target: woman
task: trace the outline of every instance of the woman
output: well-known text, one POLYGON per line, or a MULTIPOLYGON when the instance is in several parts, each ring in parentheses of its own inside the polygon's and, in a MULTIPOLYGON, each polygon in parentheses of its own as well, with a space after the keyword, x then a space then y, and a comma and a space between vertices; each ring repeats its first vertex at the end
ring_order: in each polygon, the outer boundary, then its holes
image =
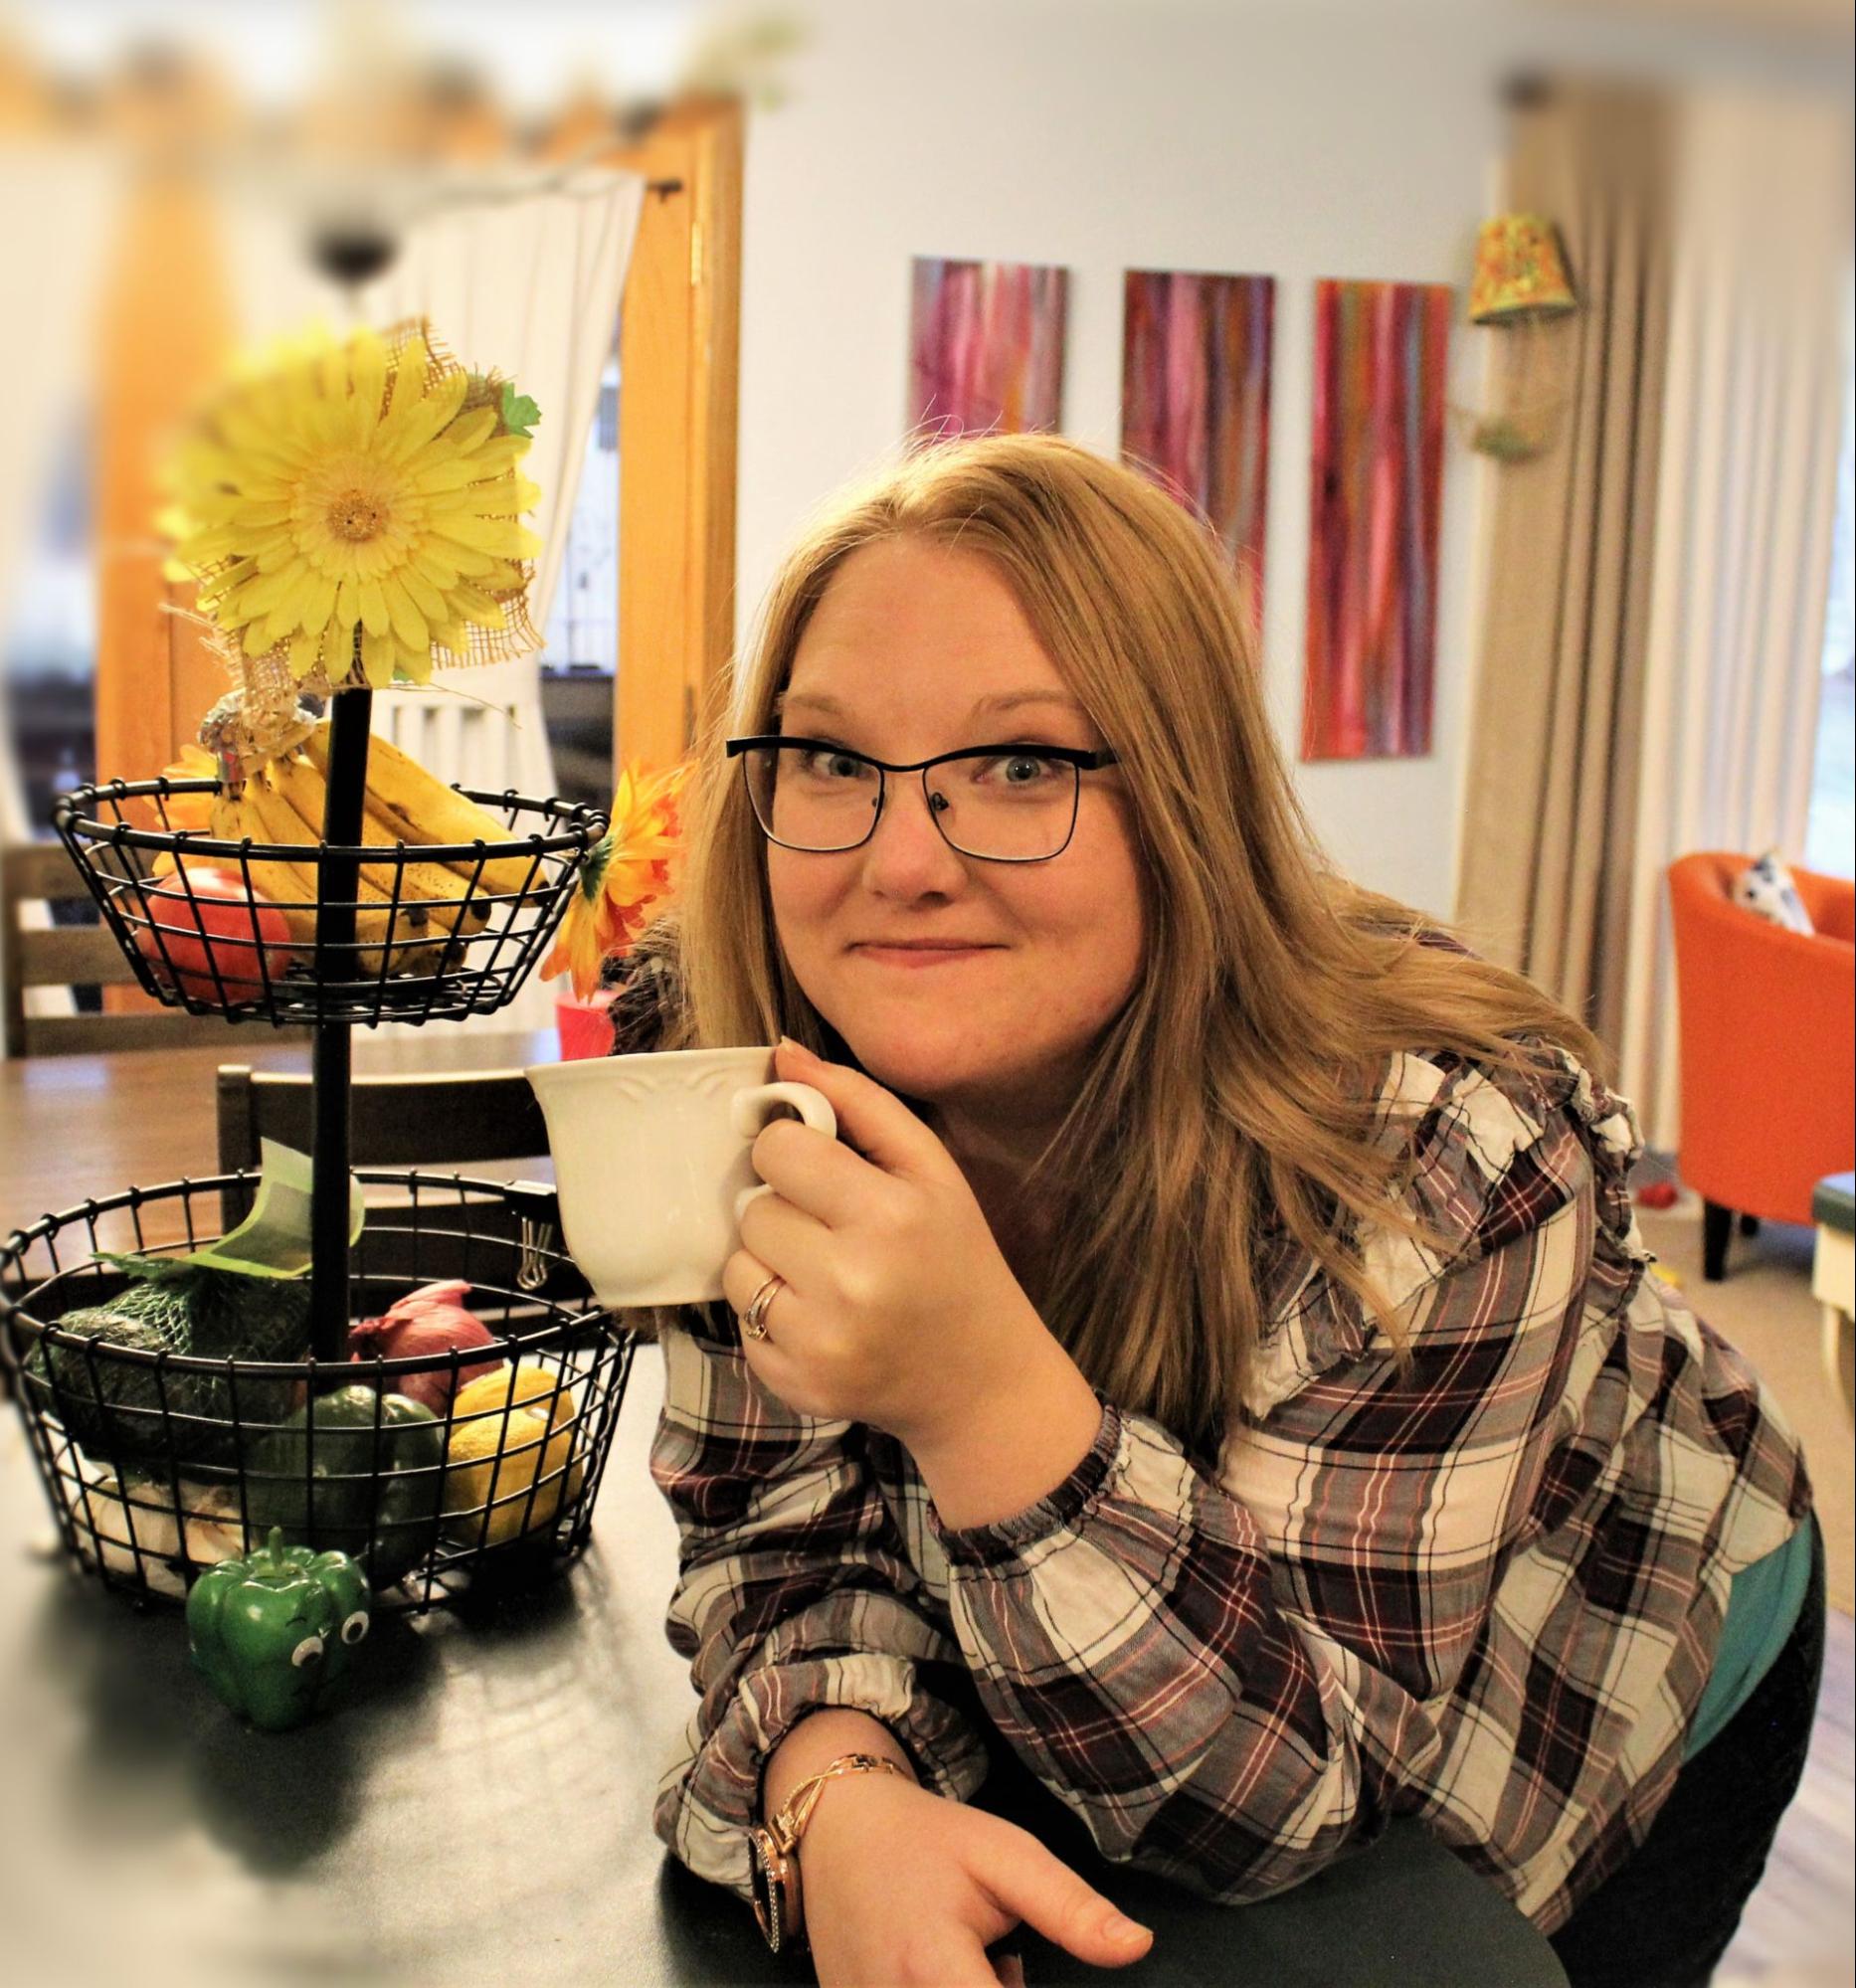
POLYGON ((1650 1274, 1625 1191, 1636 1136, 1588 1031, 1537 991, 1324 865, 1268 731, 1245 610, 1214 540, 1139 475, 1052 438, 993 438, 926 452, 822 522, 781 573, 737 693, 736 742, 708 753, 680 921, 634 962, 616 1009, 619 1050, 781 1040, 777 1068, 833 1100, 839 1140, 782 1121, 760 1134, 754 1164, 774 1191, 747 1206, 722 1308, 671 1319, 654 1471, 680 1525, 683 1569, 669 1623, 703 1698, 655 1818, 679 1858, 804 1925, 822 1982, 993 1981, 985 1947, 1022 1918, 1099 1966, 1138 1958, 1148 1937, 1025 1834, 963 1805, 984 1774, 983 1720, 1119 1857, 1230 1901, 1294 1885, 1400 1813, 1416 1816, 1551 1934, 1576 1980, 1700 1980, 1728 1938, 1800 1768, 1822 1639, 1821 1565, 1799 1450, 1751 1372, 1650 1274))

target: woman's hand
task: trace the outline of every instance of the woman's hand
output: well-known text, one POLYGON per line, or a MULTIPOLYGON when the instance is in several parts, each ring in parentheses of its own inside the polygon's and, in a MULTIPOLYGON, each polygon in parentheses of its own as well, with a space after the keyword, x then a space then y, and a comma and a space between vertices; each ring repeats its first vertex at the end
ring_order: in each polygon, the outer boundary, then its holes
MULTIPOLYGON (((769 1337, 743 1344, 754 1372, 781 1400, 804 1413, 869 1423, 893 1433, 920 1456, 972 1424, 976 1411, 1026 1383, 1048 1390, 1055 1355, 1087 1395, 1087 1386, 1050 1336, 1002 1255, 968 1180, 941 1141, 892 1094, 858 1072, 823 1061, 796 1044, 782 1043, 776 1059, 779 1078, 809 1083, 829 1098, 839 1120, 838 1140, 784 1118, 763 1128, 753 1147, 753 1166, 775 1192, 755 1197, 744 1210, 739 1247, 724 1269, 725 1295, 739 1315, 771 1273, 785 1282, 766 1314, 769 1337)), ((1091 1396, 1085 1450, 1098 1416, 1091 1396)))
POLYGON ((804 1836, 799 1855, 805 1923, 822 1988, 902 1988, 929 1983, 934 1988, 985 1988, 1023 1979, 1014 1960, 990 1961, 985 1949, 1022 1921, 1090 1965, 1123 1966, 1145 1955, 1153 1938, 1021 1828, 931 1793, 906 1779, 874 1774, 847 1778, 827 1787, 804 1836))

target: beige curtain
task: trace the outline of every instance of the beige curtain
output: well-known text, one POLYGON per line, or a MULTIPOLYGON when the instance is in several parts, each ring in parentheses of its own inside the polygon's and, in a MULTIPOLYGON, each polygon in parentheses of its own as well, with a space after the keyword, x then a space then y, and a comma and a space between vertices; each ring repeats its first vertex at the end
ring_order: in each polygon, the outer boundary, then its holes
POLYGON ((1551 324, 1481 334, 1500 341, 1491 370, 1503 405, 1547 408, 1552 445, 1533 460, 1495 466, 1478 688, 1471 726, 1456 916, 1467 937, 1489 955, 1526 973, 1614 1043, 1622 1017, 1643 693, 1669 285, 1667 247, 1669 108, 1646 90, 1611 84, 1563 84, 1516 113, 1504 206, 1544 214, 1559 225, 1580 310, 1551 324))
POLYGON ((1654 1146, 1674 1151, 1680 1139, 1673 961, 1664 870, 1675 856, 1701 847, 1803 856, 1809 814, 1848 352, 1844 322, 1850 253, 1848 109, 1834 98, 1699 92, 1684 104, 1677 129, 1678 201, 1654 585, 1645 659, 1644 724, 1635 813, 1620 1080, 1654 1146))

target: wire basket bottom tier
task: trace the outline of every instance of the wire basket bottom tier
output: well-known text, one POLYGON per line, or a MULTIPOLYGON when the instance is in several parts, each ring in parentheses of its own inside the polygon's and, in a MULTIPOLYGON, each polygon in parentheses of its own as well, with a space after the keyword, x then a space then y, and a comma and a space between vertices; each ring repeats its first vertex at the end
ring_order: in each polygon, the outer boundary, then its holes
MULTIPOLYGON (((454 1281, 467 1288, 454 1295, 492 1336, 488 1344, 435 1354, 332 1361, 301 1357, 207 1356, 149 1326, 157 1316, 139 1288, 93 1251, 178 1255, 214 1237, 252 1179, 240 1174, 123 1192, 42 1220, 0 1249, 0 1340, 40 1478, 71 1564, 135 1602, 178 1603, 205 1568, 248 1552, 278 1529, 287 1542, 348 1551, 370 1572, 376 1613, 417 1613, 556 1577, 583 1551, 629 1374, 634 1342, 615 1332, 562 1248, 551 1189, 397 1170, 356 1170, 369 1194, 368 1219, 350 1263, 355 1316, 377 1315, 409 1292, 454 1281)), ((277 1351, 275 1309, 262 1336, 267 1354, 277 1351)))

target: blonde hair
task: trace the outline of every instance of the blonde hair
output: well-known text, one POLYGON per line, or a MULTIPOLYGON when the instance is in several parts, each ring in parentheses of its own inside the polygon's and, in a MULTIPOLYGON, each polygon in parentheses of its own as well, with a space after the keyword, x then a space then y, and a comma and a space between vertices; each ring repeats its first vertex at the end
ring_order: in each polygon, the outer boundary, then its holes
MULTIPOLYGON (((1260 1273, 1273 1227, 1303 1246, 1399 1341, 1399 1321, 1364 1272, 1356 1229, 1374 1221, 1422 1237, 1425 1231, 1396 1205, 1399 1158, 1376 1140, 1379 1085, 1399 1051, 1449 1050, 1513 1068, 1545 1068, 1561 1046, 1598 1070, 1603 1051, 1580 1022, 1517 974, 1418 936, 1441 933, 1434 919, 1346 881, 1318 850, 1266 719, 1249 614, 1227 558, 1206 526, 1138 473, 1054 437, 999 436, 928 448, 835 505, 783 564, 736 686, 732 724, 744 733, 769 732, 809 619, 845 557, 873 541, 907 536, 985 556, 1009 583, 1060 673, 1119 756, 1149 885, 1148 944, 1155 963, 1102 1037, 1088 1077, 1027 1184, 1060 1218, 1067 1251, 1035 1298, 1045 1321, 1096 1387, 1193 1439, 1212 1442, 1236 1409, 1266 1317, 1260 1273)), ((691 1046, 773 1041, 784 1032, 832 1056, 848 1053, 792 978, 775 940, 761 836, 717 720, 709 728, 692 803, 691 858, 677 921, 684 1007, 669 1039, 691 1046)))

